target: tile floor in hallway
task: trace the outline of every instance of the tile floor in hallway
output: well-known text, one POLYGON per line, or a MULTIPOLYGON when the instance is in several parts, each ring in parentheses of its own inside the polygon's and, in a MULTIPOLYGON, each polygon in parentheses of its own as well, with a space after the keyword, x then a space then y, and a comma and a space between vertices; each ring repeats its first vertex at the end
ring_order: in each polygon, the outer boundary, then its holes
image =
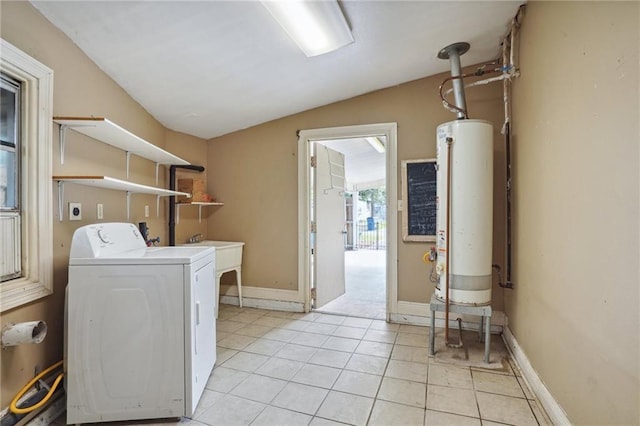
POLYGON ((520 376, 517 368, 509 359, 501 370, 494 371, 442 363, 428 356, 427 339, 429 329, 425 327, 387 323, 383 321, 318 313, 289 313, 221 305, 217 326, 217 362, 193 419, 113 423, 118 425, 141 424, 169 425, 174 424, 225 426, 240 425, 386 425, 393 426, 416 425, 544 425, 551 424, 520 376))
MULTIPOLYGON (((386 250, 351 250, 345 252, 345 293, 316 310, 318 312, 338 314, 376 319, 386 319, 386 279, 385 272, 386 250)), ((319 292, 324 291, 320 282, 317 287, 319 292)))

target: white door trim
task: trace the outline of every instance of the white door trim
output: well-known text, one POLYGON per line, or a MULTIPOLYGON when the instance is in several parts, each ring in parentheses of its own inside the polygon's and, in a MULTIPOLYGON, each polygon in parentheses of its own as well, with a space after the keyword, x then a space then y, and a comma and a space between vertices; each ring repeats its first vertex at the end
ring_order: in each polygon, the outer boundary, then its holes
POLYGON ((397 123, 380 123, 317 129, 301 130, 298 135, 298 277, 298 293, 304 304, 306 313, 310 310, 309 296, 311 283, 310 258, 310 234, 309 230, 310 216, 309 188, 310 184, 310 142, 321 140, 340 139, 373 136, 385 136, 387 143, 385 154, 387 199, 386 200, 387 224, 386 231, 387 235, 386 268, 387 320, 397 309, 398 292, 397 283, 397 199, 397 123))

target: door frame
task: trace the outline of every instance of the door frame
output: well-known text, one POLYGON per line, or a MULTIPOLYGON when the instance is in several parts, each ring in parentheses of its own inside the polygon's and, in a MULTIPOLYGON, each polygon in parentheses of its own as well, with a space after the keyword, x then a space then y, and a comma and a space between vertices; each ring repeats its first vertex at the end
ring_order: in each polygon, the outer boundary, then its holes
POLYGON ((386 317, 388 321, 392 314, 397 312, 398 289, 397 272, 398 199, 397 194, 398 177, 397 172, 397 123, 393 122, 303 130, 299 131, 298 138, 298 291, 302 293, 305 312, 310 312, 311 261, 310 232, 310 193, 309 189, 311 180, 310 173, 311 166, 310 143, 318 140, 343 139, 373 136, 385 136, 387 141, 385 152, 386 177, 385 175, 387 220, 386 235, 387 242, 386 261, 386 317))

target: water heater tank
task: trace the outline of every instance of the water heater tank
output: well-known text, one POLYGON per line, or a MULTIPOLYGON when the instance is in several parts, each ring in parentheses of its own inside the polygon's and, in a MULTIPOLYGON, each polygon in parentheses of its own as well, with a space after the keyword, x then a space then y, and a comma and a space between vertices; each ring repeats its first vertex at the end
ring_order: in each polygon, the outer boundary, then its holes
POLYGON ((435 293, 437 298, 445 300, 446 295, 445 290, 448 279, 449 303, 476 306, 491 304, 492 272, 493 200, 493 128, 490 122, 480 120, 468 119, 444 123, 437 127, 437 195, 438 199, 437 222, 437 269, 439 277, 435 293), (447 240, 447 221, 450 235, 447 240))

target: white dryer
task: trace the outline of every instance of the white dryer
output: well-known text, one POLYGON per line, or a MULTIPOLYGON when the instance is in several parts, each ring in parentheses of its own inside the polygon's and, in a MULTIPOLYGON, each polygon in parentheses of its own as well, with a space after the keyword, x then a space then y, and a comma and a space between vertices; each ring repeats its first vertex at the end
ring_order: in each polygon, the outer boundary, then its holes
POLYGON ((71 244, 67 293, 65 337, 67 424, 191 416, 196 408, 216 360, 215 313, 215 250, 211 247, 147 247, 136 226, 128 223, 106 223, 85 226, 76 230, 71 244))

